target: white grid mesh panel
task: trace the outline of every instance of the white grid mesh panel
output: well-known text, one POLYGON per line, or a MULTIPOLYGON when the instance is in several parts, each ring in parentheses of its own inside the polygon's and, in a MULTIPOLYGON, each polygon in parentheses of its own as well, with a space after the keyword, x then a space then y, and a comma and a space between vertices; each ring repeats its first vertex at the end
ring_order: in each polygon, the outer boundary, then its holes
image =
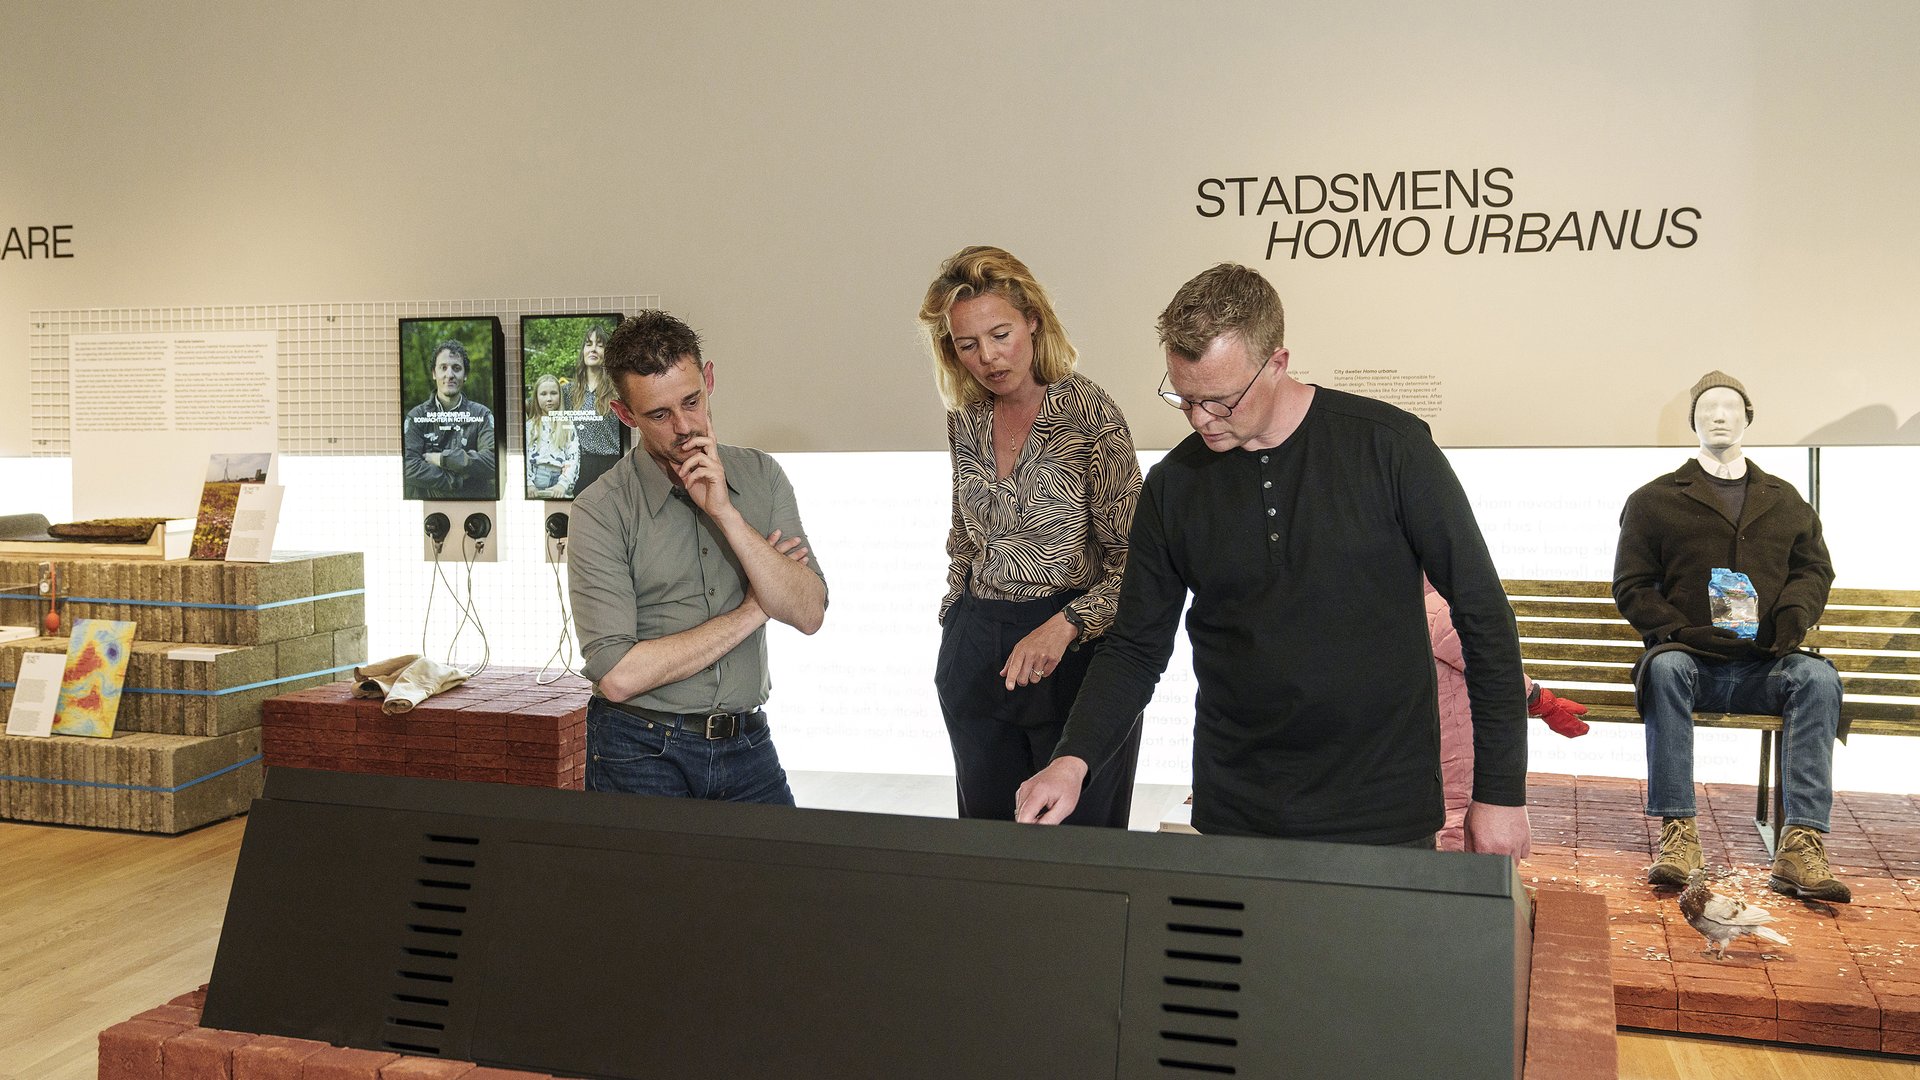
POLYGON ((399 373, 397 323, 400 318, 500 317, 506 337, 507 398, 501 410, 506 447, 521 450, 519 320, 522 315, 632 312, 661 305, 655 295, 472 300, 43 310, 29 313, 29 355, 33 457, 69 455, 68 340, 75 334, 272 330, 278 335, 280 451, 286 455, 395 455, 400 451, 399 373))

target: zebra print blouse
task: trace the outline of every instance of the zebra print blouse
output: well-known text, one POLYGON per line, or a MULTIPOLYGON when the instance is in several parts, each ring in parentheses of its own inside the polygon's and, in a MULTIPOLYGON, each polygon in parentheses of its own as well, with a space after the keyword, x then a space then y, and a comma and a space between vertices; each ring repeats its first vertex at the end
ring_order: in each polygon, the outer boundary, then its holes
POLYGON ((1018 600, 1042 598, 1071 588, 1087 592, 1069 605, 1083 623, 1082 641, 1104 634, 1115 614, 1141 475, 1128 427, 1119 408, 1095 383, 1076 373, 1048 386, 1038 416, 1007 480, 998 480, 993 448, 992 399, 947 414, 952 467, 953 513, 947 548, 950 559, 947 591, 940 609, 941 620, 964 588, 984 599, 1018 600))

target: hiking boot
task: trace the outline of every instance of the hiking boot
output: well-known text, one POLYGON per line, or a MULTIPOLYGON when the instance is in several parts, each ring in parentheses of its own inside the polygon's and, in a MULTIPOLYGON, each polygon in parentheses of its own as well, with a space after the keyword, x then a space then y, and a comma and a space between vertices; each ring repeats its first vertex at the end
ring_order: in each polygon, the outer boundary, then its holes
POLYGON ((1847 886, 1833 877, 1819 832, 1807 826, 1789 825, 1779 842, 1768 885, 1775 891, 1795 898, 1840 903, 1851 902, 1851 893, 1847 886))
POLYGON ((1691 817, 1670 817, 1664 819, 1658 857, 1649 870, 1647 879, 1650 884, 1674 887, 1686 887, 1690 874, 1705 868, 1695 818, 1691 817))

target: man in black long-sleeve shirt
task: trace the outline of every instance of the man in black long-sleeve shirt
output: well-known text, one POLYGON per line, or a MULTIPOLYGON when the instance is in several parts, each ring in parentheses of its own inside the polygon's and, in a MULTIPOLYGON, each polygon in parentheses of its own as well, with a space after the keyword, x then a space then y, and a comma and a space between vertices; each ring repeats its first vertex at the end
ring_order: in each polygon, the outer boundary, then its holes
POLYGON ((1052 824, 1071 812, 1087 774, 1109 757, 1165 669, 1186 595, 1194 597, 1187 622, 1198 686, 1194 748, 1194 824, 1199 831, 1427 847, 1443 821, 1436 692, 1421 580, 1423 572, 1451 605, 1466 657, 1475 746, 1474 792, 1466 823, 1468 849, 1526 857, 1530 844, 1525 808, 1525 694, 1514 618, 1464 493, 1422 420, 1382 402, 1297 382, 1289 376, 1281 299, 1259 273, 1222 263, 1184 285, 1158 322, 1168 370, 1162 396, 1185 411, 1195 431, 1149 473, 1136 512, 1118 615, 1091 667, 1051 764, 1020 787, 1017 819, 1052 824))

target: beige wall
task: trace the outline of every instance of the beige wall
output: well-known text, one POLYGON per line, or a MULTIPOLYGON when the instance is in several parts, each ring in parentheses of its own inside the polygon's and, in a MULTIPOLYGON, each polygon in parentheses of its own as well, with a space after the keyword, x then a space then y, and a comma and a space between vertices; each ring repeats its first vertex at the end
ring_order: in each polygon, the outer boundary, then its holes
POLYGON ((1322 382, 1385 369, 1439 385, 1435 432, 1450 445, 1627 445, 1687 441, 1683 389, 1710 366, 1744 377, 1761 403, 1756 442, 1920 442, 1914 179, 1920 135, 1920 8, 1903 0, 1833 4, 1416 5, 1404 3, 796 4, 749 0, 728 4, 0 4, 0 227, 70 223, 74 259, 0 261, 0 454, 29 454, 26 314, 33 309, 655 292, 706 334, 719 369, 722 435, 780 450, 940 449, 944 428, 912 314, 937 260, 967 242, 1003 243, 1027 260, 1054 291, 1087 373, 1114 391, 1146 447, 1182 436, 1180 417, 1157 403, 1152 317, 1181 280, 1220 258, 1262 265, 1288 298, 1295 364, 1322 382), (1273 218, 1197 215, 1196 185, 1205 178, 1479 167, 1512 170, 1510 214, 1696 207, 1699 242, 1683 250, 1263 261, 1273 218))

